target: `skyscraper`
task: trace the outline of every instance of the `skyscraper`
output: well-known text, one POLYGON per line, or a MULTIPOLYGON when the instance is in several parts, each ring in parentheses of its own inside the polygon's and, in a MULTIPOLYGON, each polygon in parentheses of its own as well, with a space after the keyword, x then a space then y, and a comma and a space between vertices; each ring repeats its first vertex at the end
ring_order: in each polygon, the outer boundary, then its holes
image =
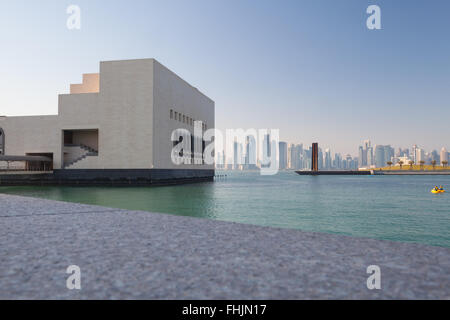
POLYGON ((269 167, 270 162, 271 150, 270 136, 269 134, 265 134, 263 139, 262 152, 261 164, 261 168, 265 168, 269 167))
POLYGON ((288 165, 290 169, 295 169, 295 144, 290 144, 289 149, 289 156, 288 165))
POLYGON ((444 147, 441 149, 440 156, 440 161, 441 165, 444 161, 447 161, 448 164, 449 158, 449 154, 445 148, 444 147))
POLYGON ((373 149, 371 145, 371 141, 370 140, 366 140, 363 142, 363 146, 359 146, 358 155, 358 166, 361 167, 365 167, 373 165, 373 149))
POLYGON ((338 153, 335 154, 334 163, 334 168, 338 169, 342 169, 342 156, 338 153))
POLYGON ((374 164, 373 153, 373 148, 371 145, 369 148, 368 146, 367 153, 367 167, 369 167, 373 165, 374 164))
POLYGON ((297 147, 296 151, 298 159, 297 165, 298 169, 302 169, 306 168, 305 166, 305 162, 306 158, 305 151, 303 148, 303 144, 298 144, 297 147))
POLYGON ((385 147, 384 145, 385 153, 385 166, 386 166, 388 161, 392 161, 394 157, 394 150, 390 145, 386 145, 385 147))
POLYGON ((323 169, 324 165, 324 158, 323 153, 321 148, 318 148, 318 169, 321 170, 323 169))
POLYGON ((216 168, 219 169, 224 169, 225 167, 225 157, 224 153, 219 151, 218 153, 217 151, 216 168))
POLYGON ((431 153, 431 161, 436 161, 437 164, 441 163, 440 162, 440 156, 438 152, 439 151, 433 150, 431 153))
POLYGON ((385 150, 384 146, 380 145, 376 145, 375 148, 375 166, 378 167, 382 167, 386 166, 385 155, 385 150))
POLYGON ((324 166, 326 170, 330 170, 332 167, 332 162, 331 153, 330 149, 326 149, 325 152, 324 166))
POLYGON ((288 156, 287 149, 287 143, 285 142, 279 142, 279 169, 283 169, 282 170, 287 168, 287 154, 288 156))
POLYGON ((303 166, 302 168, 306 169, 310 169, 312 166, 312 148, 311 146, 306 150, 305 148, 303 151, 303 166))
POLYGON ((418 163, 417 156, 416 158, 417 154, 417 145, 414 145, 412 148, 412 158, 414 159, 412 159, 414 163, 418 163))
POLYGON ((233 169, 238 169, 240 162, 240 156, 241 158, 240 152, 239 145, 236 139, 235 140, 233 144, 233 169))
POLYGON ((253 135, 249 135, 246 139, 246 148, 245 163, 246 169, 253 170, 257 168, 256 166, 257 162, 256 149, 256 141, 254 136, 253 135))
POLYGON ((303 169, 303 163, 302 158, 303 150, 303 146, 302 144, 296 145, 292 144, 290 147, 290 153, 289 151, 290 161, 290 168, 295 170, 302 169, 303 169))
POLYGON ((365 165, 363 158, 364 160, 364 150, 363 146, 359 146, 358 153, 358 166, 360 167, 364 167, 365 165))
POLYGON ((425 151, 423 149, 419 148, 418 149, 416 145, 415 152, 415 163, 418 164, 422 161, 425 161, 425 151))

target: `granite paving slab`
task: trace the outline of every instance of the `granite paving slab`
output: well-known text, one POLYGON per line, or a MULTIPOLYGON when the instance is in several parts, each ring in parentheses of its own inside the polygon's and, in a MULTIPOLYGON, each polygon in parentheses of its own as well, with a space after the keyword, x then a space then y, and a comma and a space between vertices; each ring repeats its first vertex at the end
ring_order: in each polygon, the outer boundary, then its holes
POLYGON ((0 195, 0 299, 450 299, 450 249, 411 243, 395 242, 258 226, 156 213, 123 210, 7 195, 0 195), (69 290, 66 286, 68 265, 78 265, 81 270, 81 290, 69 290), (366 286, 368 265, 378 265, 381 270, 381 290, 369 290, 366 286))

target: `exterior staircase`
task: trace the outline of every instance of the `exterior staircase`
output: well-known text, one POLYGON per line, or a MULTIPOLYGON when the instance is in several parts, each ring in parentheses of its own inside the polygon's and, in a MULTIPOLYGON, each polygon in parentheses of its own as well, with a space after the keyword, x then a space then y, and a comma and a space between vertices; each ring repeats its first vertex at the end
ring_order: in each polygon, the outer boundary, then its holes
POLYGON ((77 156, 74 158, 65 164, 64 162, 64 169, 70 168, 72 166, 80 161, 81 161, 87 157, 94 156, 98 156, 98 151, 92 148, 85 145, 80 144, 78 145, 74 145, 66 144, 65 146, 64 144, 65 150, 72 149, 72 152, 68 154, 74 154, 77 156))

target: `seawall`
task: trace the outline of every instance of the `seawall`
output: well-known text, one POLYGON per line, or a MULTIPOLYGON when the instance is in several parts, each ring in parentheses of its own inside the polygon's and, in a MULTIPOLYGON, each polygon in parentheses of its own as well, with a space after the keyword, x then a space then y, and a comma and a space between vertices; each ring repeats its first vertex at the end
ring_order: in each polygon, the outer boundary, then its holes
POLYGON ((297 174, 302 175, 351 175, 371 175, 371 171, 367 171, 347 170, 342 170, 328 171, 320 170, 318 171, 296 171, 297 174))
POLYGON ((318 171, 295 171, 297 174, 302 175, 314 176, 325 175, 450 175, 450 171, 405 171, 407 170, 401 171, 397 171, 393 170, 391 171, 369 170, 340 170, 330 171, 320 170, 318 171))
POLYGON ((213 181, 215 171, 199 169, 198 170, 188 169, 68 169, 64 170, 55 170, 51 173, 33 174, 0 174, 0 186, 42 186, 46 185, 51 186, 59 185, 70 186, 136 186, 169 185, 213 181))
POLYGON ((401 170, 395 171, 397 170, 387 171, 380 171, 374 170, 374 175, 450 175, 450 171, 446 170, 447 171, 408 171, 404 170, 400 171, 401 170))

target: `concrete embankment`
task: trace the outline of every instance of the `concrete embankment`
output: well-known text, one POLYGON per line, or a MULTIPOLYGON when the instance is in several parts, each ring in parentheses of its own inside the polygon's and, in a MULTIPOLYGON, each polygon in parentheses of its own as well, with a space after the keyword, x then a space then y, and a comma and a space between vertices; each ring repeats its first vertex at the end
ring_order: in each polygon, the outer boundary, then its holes
POLYGON ((450 249, 410 243, 393 242, 265 227, 170 215, 117 209, 0 194, 0 299, 224 299, 450 299, 450 249), (81 290, 70 290, 66 288, 67 267, 75 264, 81 269, 81 290), (381 268, 381 290, 368 290, 367 285, 367 268, 372 264, 381 268))
POLYGON ((379 171, 375 170, 374 169, 373 174, 378 175, 450 175, 450 171, 446 170, 447 171, 410 171, 402 170, 404 171, 396 170, 387 170, 379 171))
POLYGON ((320 170, 318 171, 296 171, 297 174, 302 175, 370 175, 373 173, 372 172, 368 170, 362 171, 364 170, 336 170, 328 171, 324 170, 320 170))
POLYGON ((69 170, 55 170, 51 172, 41 173, 10 173, 6 174, 0 173, 0 186, 154 186, 171 185, 213 181, 215 173, 214 170, 200 169, 197 170, 169 169, 71 169, 69 170))
POLYGON ((446 170, 447 171, 423 171, 389 170, 336 170, 330 171, 320 170, 318 171, 296 171, 297 174, 302 175, 334 175, 450 175, 450 171, 446 170))

